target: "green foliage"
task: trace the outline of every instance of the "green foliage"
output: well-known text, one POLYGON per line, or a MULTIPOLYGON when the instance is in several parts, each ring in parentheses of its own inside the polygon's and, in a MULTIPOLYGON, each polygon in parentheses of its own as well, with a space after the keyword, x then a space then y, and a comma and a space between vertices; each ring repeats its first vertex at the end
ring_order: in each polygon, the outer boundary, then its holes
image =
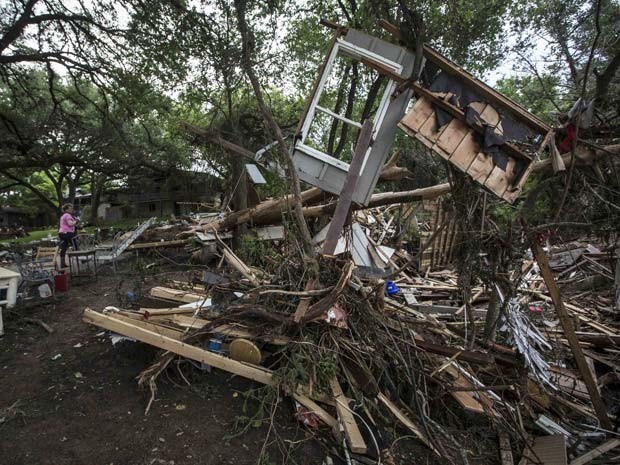
POLYGON ((495 89, 502 93, 551 125, 557 124, 557 118, 553 113, 557 113, 556 102, 561 98, 560 83, 560 79, 558 75, 545 74, 541 76, 533 76, 529 75, 519 76, 513 76, 501 79, 496 84, 495 89))
POLYGON ((270 417, 270 409, 275 407, 279 393, 271 386, 265 386, 260 388, 248 390, 244 392, 240 392, 244 400, 242 410, 243 414, 234 417, 234 425, 232 429, 228 434, 223 437, 224 441, 229 441, 236 437, 244 434, 252 428, 260 428, 264 422, 269 421, 270 417))

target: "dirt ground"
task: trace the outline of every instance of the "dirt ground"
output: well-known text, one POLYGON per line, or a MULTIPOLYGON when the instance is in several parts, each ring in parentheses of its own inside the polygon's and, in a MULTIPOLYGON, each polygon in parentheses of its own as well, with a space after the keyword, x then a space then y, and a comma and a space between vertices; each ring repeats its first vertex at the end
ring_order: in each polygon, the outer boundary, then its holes
POLYGON ((108 333, 82 322, 81 313, 86 306, 99 310, 108 305, 118 305, 116 290, 122 276, 100 276, 97 283, 72 286, 55 306, 44 306, 22 310, 18 313, 5 312, 5 336, 0 339, 0 465, 145 465, 293 463, 320 464, 325 456, 323 448, 292 416, 293 408, 288 399, 277 412, 272 425, 282 440, 267 445, 268 456, 259 461, 270 422, 264 421, 252 426, 245 434, 230 438, 237 429, 236 420, 251 415, 258 404, 251 401, 249 411, 244 411, 244 392, 256 386, 220 371, 207 373, 185 386, 163 379, 158 384, 157 398, 148 415, 143 414, 151 392, 139 389, 135 377, 157 357, 157 351, 140 343, 123 342, 113 347, 108 333), (23 317, 41 319, 55 331, 50 335, 40 326, 26 322, 23 317))

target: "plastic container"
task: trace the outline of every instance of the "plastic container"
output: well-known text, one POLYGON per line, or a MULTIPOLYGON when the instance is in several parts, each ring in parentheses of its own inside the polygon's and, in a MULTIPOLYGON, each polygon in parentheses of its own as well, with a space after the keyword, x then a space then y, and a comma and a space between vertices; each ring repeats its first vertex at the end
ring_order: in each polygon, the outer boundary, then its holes
POLYGON ((54 287, 56 292, 67 292, 68 290, 68 276, 65 271, 57 271, 54 277, 54 287))
POLYGON ((398 288, 394 282, 390 281, 388 281, 387 283, 386 281, 386 286, 385 291, 386 295, 390 296, 395 294, 399 292, 400 289, 398 288))

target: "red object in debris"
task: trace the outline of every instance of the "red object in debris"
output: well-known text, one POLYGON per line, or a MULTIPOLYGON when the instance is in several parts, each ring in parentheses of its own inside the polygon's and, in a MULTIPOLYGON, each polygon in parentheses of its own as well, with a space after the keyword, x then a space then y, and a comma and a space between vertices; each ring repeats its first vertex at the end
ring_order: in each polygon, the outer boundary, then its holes
POLYGON ((54 277, 54 287, 56 292, 67 292, 68 290, 68 276, 65 271, 57 271, 54 277))
POLYGON ((296 404, 296 411, 295 416, 298 421, 312 429, 318 429, 320 422, 320 420, 318 416, 310 411, 309 409, 297 403, 296 404))
POLYGON ((530 312, 537 313, 541 313, 543 312, 543 308, 541 306, 535 305, 531 305, 527 308, 529 308, 530 312))
POLYGON ((575 137, 576 133, 576 126, 572 123, 568 123, 564 128, 566 133, 566 137, 562 140, 558 146, 561 155, 562 154, 571 151, 572 147, 572 143, 575 137))

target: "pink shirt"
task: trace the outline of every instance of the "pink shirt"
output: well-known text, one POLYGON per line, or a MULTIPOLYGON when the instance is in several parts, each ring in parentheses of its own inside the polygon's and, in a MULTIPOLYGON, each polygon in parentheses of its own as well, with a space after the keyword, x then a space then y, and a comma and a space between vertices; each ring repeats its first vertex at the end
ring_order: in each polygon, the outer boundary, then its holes
POLYGON ((71 214, 67 212, 68 213, 65 213, 61 216, 60 221, 59 233, 64 233, 75 232, 75 225, 70 225, 69 220, 75 221, 71 214))

